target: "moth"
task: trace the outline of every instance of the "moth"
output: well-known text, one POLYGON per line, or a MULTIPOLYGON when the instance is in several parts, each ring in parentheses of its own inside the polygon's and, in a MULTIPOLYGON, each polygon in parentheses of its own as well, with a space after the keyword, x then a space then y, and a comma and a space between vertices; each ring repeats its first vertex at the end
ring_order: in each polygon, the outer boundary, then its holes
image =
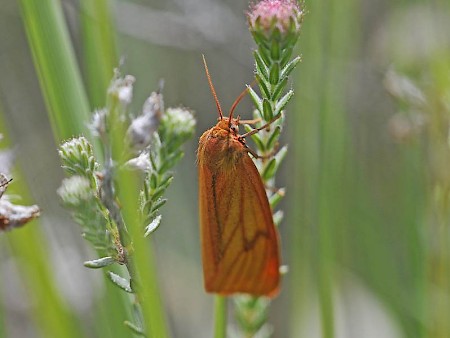
POLYGON ((246 92, 242 93, 231 107, 229 117, 224 116, 213 85, 206 62, 203 56, 204 66, 210 88, 216 104, 219 116, 217 124, 207 131, 200 137, 197 155, 199 186, 199 206, 204 283, 206 291, 226 295, 237 293, 244 293, 260 296, 274 296, 278 292, 280 280, 279 266, 280 262, 279 241, 278 234, 273 221, 272 213, 261 176, 249 154, 258 157, 256 153, 247 146, 245 138, 265 128, 276 119, 261 127, 244 134, 239 134, 240 119, 233 117, 234 109, 246 92))

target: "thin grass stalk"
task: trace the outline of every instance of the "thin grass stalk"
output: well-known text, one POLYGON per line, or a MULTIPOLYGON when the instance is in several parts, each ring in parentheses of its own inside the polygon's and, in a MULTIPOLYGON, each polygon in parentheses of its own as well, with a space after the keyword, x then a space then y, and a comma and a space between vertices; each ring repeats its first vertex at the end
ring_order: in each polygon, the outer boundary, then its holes
MULTIPOLYGON (((31 304, 36 304, 31 309, 31 317, 38 332, 44 337, 65 337, 69 338, 84 337, 81 327, 74 316, 69 309, 59 293, 54 279, 52 267, 52 259, 48 255, 48 247, 47 240, 42 232, 42 229, 37 220, 26 226, 22 229, 8 233, 3 240, 6 241, 6 247, 11 253, 14 258, 29 298, 31 304)), ((26 187, 23 184, 24 180, 20 176, 20 170, 14 170, 14 191, 20 190, 20 196, 25 197, 29 194, 26 187)), ((4 138, 1 145, 10 148, 12 147, 8 140, 7 130, 9 130, 3 121, 1 111, 0 114, 0 130, 4 138)))
POLYGON ((105 0, 82 0, 80 3, 80 16, 82 37, 83 57, 83 69, 87 85, 87 92, 89 97, 91 110, 105 105, 106 93, 113 74, 113 69, 118 66, 116 40, 116 32, 114 24, 114 19, 112 15, 111 1, 105 0))
MULTIPOLYGON (((55 137, 60 140, 85 131, 85 121, 88 121, 89 105, 82 85, 81 79, 64 21, 59 1, 45 0, 38 3, 24 0, 21 4, 22 14, 37 71, 46 102, 55 137)), ((148 323, 150 337, 168 337, 160 299, 159 290, 156 286, 155 265, 153 257, 149 251, 147 243, 141 243, 144 235, 140 232, 135 232, 135 245, 138 270, 143 271, 142 278, 150 284, 143 288, 143 298, 147 300, 143 302, 144 314, 144 322, 148 323)), ((125 188, 121 191, 127 191, 130 180, 126 179, 121 181, 125 188)), ((129 218, 134 220, 138 219, 137 214, 129 218)), ((138 196, 138 192, 134 190, 134 196, 138 196)), ((137 209, 135 204, 131 209, 137 209)), ((60 334, 51 336, 66 336, 60 334)), ((136 223, 131 221, 127 224, 136 223)))
POLYGON ((129 234, 133 242, 132 264, 135 269, 134 274, 130 283, 138 283, 136 286, 139 291, 140 299, 137 299, 142 310, 143 329, 149 337, 158 338, 165 338, 170 336, 158 281, 156 261, 154 250, 151 243, 148 238, 144 238, 143 233, 143 229, 138 221, 140 217, 137 206, 139 205, 138 196, 138 183, 135 177, 129 172, 122 171, 118 173, 117 184, 124 219, 127 225, 129 234))
MULTIPOLYGON (((293 196, 291 202, 301 200, 301 208, 297 204, 291 207, 295 214, 293 223, 302 225, 292 228, 292 271, 294 300, 291 321, 297 318, 308 296, 304 289, 305 279, 302 274, 309 263, 299 261, 299 257, 303 257, 306 251, 302 246, 309 247, 308 253, 314 278, 310 281, 317 286, 322 332, 322 338, 334 338, 334 305, 333 298, 337 275, 335 266, 338 249, 345 246, 344 242, 337 244, 335 240, 344 225, 351 199, 349 188, 346 184, 349 173, 345 169, 352 161, 349 151, 349 143, 344 101, 345 94, 341 83, 345 83, 347 62, 349 56, 358 40, 357 31, 353 29, 354 22, 344 19, 348 14, 357 11, 356 1, 348 0, 343 2, 317 2, 307 3, 310 15, 306 21, 301 43, 304 63, 309 65, 303 68, 298 78, 299 88, 295 91, 301 94, 297 97, 299 114, 294 114, 293 132, 296 138, 293 158, 298 159, 293 172, 301 172, 303 176, 295 180, 294 193, 300 192, 301 196, 293 196), (313 239, 314 243, 306 243, 308 239, 313 239), (299 238, 302 245, 298 244, 299 238)), ((292 322, 291 334, 296 337, 301 329, 298 322, 292 322)))
POLYGON ((38 77, 55 137, 59 141, 86 130, 85 123, 88 119, 89 107, 74 53, 59 0, 43 0, 37 1, 19 0, 23 24, 24 24, 38 77))
POLYGON ((444 337, 450 334, 450 325, 448 315, 450 309, 450 212, 449 208, 450 202, 450 177, 449 173, 450 161, 450 150, 448 120, 450 108, 443 103, 445 94, 450 88, 450 64, 449 60, 450 50, 448 50, 429 59, 429 64, 433 86, 426 91, 429 107, 429 121, 427 127, 429 146, 429 162, 428 167, 430 179, 428 190, 428 207, 429 217, 427 227, 427 233, 426 277, 427 281, 426 300, 426 328, 424 337, 444 337))

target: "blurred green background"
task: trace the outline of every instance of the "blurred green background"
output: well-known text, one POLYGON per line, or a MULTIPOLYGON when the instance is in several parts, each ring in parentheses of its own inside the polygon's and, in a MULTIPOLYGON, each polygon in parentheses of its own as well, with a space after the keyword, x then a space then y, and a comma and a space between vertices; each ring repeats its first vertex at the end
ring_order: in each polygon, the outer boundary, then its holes
MULTIPOLYGON (((288 107, 284 140, 291 148, 279 177, 279 185, 287 187, 287 195, 280 207, 286 214, 280 229, 284 264, 289 265, 280 296, 273 301, 270 320, 278 337, 450 337, 450 158, 448 140, 450 109, 450 5, 449 1, 363 0, 306 0, 307 11, 298 50, 304 60, 293 73, 291 84, 297 94, 288 107)), ((162 77, 165 81, 164 94, 166 107, 181 105, 194 109, 197 120, 197 137, 215 123, 217 116, 201 62, 201 53, 205 54, 221 104, 227 108, 253 77, 252 40, 246 26, 247 1, 187 0, 148 1, 66 0, 19 1, 3 0, 0 6, 0 131, 5 137, 0 146, 15 149, 16 163, 9 192, 23 196, 22 203, 36 203, 43 209, 41 218, 21 229, 0 235, 0 337, 132 337, 122 323, 128 314, 128 300, 103 277, 102 272, 85 269, 82 263, 96 255, 82 238, 78 227, 61 207, 56 191, 63 177, 57 153, 58 140, 81 133, 86 126, 75 116, 87 116, 89 112, 104 105, 105 91, 114 68, 122 60, 122 73, 136 75, 133 109, 137 111, 162 77), (50 9, 63 16, 52 26, 50 9), (72 62, 80 68, 64 68, 72 62)), ((212 297, 203 291, 199 246, 195 153, 197 138, 188 143, 186 155, 176 172, 163 213, 163 223, 151 240, 156 257, 158 282, 172 337, 212 337, 212 297)), ((242 117, 251 117, 251 102, 247 98, 238 109, 242 117)))

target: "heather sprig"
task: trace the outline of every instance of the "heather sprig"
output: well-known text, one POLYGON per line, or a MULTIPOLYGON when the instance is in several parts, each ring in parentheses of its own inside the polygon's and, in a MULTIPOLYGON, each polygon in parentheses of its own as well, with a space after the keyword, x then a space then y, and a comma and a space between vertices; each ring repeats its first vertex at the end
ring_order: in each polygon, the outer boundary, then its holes
POLYGON ((95 111, 89 126, 96 143, 91 143, 84 135, 67 141, 60 146, 59 153, 63 167, 69 176, 63 183, 58 191, 66 208, 70 209, 75 220, 80 224, 83 236, 91 243, 97 252, 98 258, 85 262, 85 266, 91 268, 103 268, 116 263, 125 266, 129 277, 124 277, 113 271, 107 271, 106 276, 123 291, 135 294, 132 306, 134 319, 124 323, 137 334, 144 334, 140 304, 139 288, 142 284, 137 274, 133 258, 133 242, 124 218, 116 183, 117 176, 126 171, 134 170, 140 173, 142 185, 139 192, 140 203, 135 209, 140 211, 142 230, 141 234, 147 236, 155 230, 161 221, 160 208, 167 202, 163 195, 173 179, 172 169, 183 156, 182 146, 194 133, 195 121, 191 112, 183 108, 171 108, 164 110, 163 97, 160 91, 152 93, 145 102, 141 113, 135 115, 130 112, 135 78, 129 75, 122 77, 117 69, 108 89, 106 107, 95 111), (100 160, 98 154, 102 154, 100 160))
MULTIPOLYGON (((276 174, 287 153, 287 145, 279 147, 279 140, 285 118, 284 109, 294 94, 293 89, 286 90, 290 74, 301 60, 300 56, 292 56, 297 41, 299 36, 304 15, 303 6, 294 0, 263 0, 251 6, 250 10, 247 14, 249 28, 257 47, 253 54, 255 62, 255 77, 259 87, 260 95, 249 86, 249 92, 255 106, 254 118, 260 121, 255 127, 259 127, 276 119, 269 128, 254 134, 252 138, 261 157, 255 161, 264 183, 268 187, 267 192, 272 211, 285 195, 285 189, 276 187, 275 180, 276 174)), ((258 336, 265 337, 271 336, 272 330, 267 322, 270 300, 265 297, 255 297, 248 295, 234 296, 236 321, 241 335, 248 337, 258 336)), ((283 217, 283 212, 279 210, 273 214, 275 224, 279 225, 283 217)), ((246 130, 251 131, 251 127, 246 124, 246 130)))

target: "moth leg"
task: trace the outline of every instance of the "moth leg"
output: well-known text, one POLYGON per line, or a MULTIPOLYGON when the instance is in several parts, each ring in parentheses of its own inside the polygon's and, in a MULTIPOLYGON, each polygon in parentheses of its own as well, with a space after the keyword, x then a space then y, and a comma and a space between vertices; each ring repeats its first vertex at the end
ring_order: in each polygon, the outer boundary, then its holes
POLYGON ((257 154, 254 150, 246 146, 245 149, 247 152, 251 154, 254 158, 259 159, 261 158, 261 156, 257 154))
POLYGON ((281 117, 281 114, 279 114, 273 118, 269 122, 262 126, 254 129, 244 134, 240 135, 240 138, 244 139, 244 138, 252 135, 264 129, 265 129, 281 117))

